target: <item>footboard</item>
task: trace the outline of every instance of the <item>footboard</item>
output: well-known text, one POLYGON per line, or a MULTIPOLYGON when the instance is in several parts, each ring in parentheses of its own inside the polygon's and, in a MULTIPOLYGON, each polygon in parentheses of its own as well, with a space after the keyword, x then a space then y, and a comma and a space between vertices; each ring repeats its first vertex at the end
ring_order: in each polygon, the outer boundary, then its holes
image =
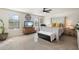
POLYGON ((38 33, 38 37, 51 42, 51 41, 50 38, 51 40, 50 36, 40 33, 38 33))

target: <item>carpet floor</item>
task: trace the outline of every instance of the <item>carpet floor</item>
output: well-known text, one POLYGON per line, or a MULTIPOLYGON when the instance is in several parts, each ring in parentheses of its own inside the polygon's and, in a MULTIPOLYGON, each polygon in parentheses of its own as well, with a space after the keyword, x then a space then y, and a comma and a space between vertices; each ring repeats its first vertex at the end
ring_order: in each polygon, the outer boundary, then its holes
POLYGON ((54 41, 50 43, 49 41, 44 40, 40 38, 39 39, 36 43, 36 41, 34 39, 35 34, 30 34, 32 35, 25 35, 11 38, 6 39, 8 40, 2 41, 0 43, 0 50, 78 50, 77 45, 77 41, 75 37, 63 35, 60 39, 59 41, 54 41))

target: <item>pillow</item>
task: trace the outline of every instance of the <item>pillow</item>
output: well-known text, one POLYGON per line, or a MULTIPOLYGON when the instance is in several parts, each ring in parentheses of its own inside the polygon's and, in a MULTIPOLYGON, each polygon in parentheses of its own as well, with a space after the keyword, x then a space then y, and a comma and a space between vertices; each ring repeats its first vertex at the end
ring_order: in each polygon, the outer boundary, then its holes
POLYGON ((52 23, 52 27, 63 27, 63 24, 61 23, 52 23))
POLYGON ((63 25, 64 24, 60 23, 60 27, 63 27, 63 25))
POLYGON ((59 23, 56 23, 56 27, 59 27, 59 23))
POLYGON ((56 23, 52 23, 52 27, 56 27, 56 23))

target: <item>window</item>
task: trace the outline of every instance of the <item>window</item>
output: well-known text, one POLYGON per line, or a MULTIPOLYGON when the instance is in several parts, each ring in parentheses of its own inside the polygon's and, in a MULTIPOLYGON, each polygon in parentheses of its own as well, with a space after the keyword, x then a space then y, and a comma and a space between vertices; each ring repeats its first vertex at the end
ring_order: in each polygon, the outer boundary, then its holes
POLYGON ((9 28, 11 29, 15 29, 19 28, 19 17, 16 15, 14 15, 10 17, 9 22, 9 28))

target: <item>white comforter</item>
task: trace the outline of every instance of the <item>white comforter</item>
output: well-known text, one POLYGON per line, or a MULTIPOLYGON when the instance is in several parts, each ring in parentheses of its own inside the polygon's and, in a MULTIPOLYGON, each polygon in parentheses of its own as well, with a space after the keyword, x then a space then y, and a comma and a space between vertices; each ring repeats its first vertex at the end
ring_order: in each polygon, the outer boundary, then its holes
POLYGON ((57 39, 59 39, 59 35, 60 37, 63 32, 64 32, 63 28, 53 28, 45 27, 41 27, 40 31, 48 32, 55 33, 57 39))

